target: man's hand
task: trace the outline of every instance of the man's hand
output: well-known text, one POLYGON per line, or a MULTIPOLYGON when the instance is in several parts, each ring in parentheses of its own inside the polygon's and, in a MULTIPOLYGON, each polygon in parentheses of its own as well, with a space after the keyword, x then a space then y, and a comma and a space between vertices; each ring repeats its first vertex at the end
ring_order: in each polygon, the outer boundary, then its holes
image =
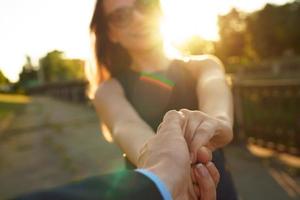
POLYGON ((195 192, 201 193, 201 200, 216 199, 216 185, 219 177, 215 176, 217 170, 213 164, 209 163, 206 165, 197 165, 194 172, 196 183, 193 185, 191 174, 191 166, 189 150, 183 134, 183 129, 185 122, 185 117, 182 113, 175 111, 169 111, 165 116, 162 123, 159 127, 156 135, 150 139, 148 141, 141 150, 138 160, 138 168, 144 168, 156 174, 167 186, 172 194, 173 198, 180 200, 197 199, 200 197, 195 192))

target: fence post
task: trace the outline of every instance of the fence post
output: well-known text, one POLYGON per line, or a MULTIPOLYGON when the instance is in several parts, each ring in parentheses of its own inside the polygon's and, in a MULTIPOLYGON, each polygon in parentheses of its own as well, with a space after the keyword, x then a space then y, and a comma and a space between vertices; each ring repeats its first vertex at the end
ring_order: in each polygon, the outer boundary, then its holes
POLYGON ((235 131, 236 137, 236 141, 238 142, 242 142, 246 140, 246 135, 244 125, 244 118, 243 113, 242 98, 241 87, 239 83, 239 79, 235 76, 232 76, 232 87, 233 95, 234 109, 235 123, 236 130, 235 131))

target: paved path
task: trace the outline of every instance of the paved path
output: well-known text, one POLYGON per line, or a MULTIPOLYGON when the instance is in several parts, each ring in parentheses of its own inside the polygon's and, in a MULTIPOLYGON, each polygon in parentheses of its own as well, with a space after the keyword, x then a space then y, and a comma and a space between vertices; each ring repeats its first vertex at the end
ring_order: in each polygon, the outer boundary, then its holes
POLYGON ((232 174, 235 185, 239 194, 240 200, 300 200, 300 177, 295 176, 291 176, 292 173, 287 173, 286 166, 282 166, 275 158, 261 158, 253 156, 245 146, 241 145, 230 145, 224 149, 226 154, 227 162, 228 167, 232 174))
POLYGON ((115 171, 124 167, 122 158, 122 154, 115 146, 110 144, 105 141, 99 131, 97 117, 91 108, 78 104, 65 103, 47 98, 34 98, 30 104, 28 104, 22 112, 17 114, 9 129, 5 132, 0 134, 0 199, 6 199, 20 194, 64 184, 71 181, 85 177, 115 171))
MULTIPOLYGON (((110 172, 124 168, 122 154, 117 147, 105 141, 99 131, 99 127, 97 117, 92 108, 84 105, 67 103, 43 97, 35 97, 30 104, 28 104, 22 112, 16 114, 14 119, 7 131, 0 133, 0 200, 16 196, 20 194, 64 184, 74 180, 89 176, 110 172)), ((299 185, 296 179, 289 180, 285 174, 277 169, 265 164, 263 160, 257 158, 250 154, 247 149, 241 146, 232 145, 225 149, 228 161, 228 167, 231 171, 241 200, 280 200, 299 199, 299 185), (282 179, 294 186, 288 187, 282 183, 282 179)))

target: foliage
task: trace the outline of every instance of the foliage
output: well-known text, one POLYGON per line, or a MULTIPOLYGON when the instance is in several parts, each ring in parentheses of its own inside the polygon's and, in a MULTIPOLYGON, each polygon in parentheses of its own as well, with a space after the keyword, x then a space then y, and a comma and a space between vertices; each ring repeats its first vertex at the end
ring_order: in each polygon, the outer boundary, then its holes
POLYGON ((216 54, 223 60, 227 63, 234 63, 241 62, 242 57, 246 54, 246 46, 247 46, 245 30, 246 30, 246 24, 245 22, 246 14, 238 11, 236 9, 232 9, 228 14, 223 16, 219 16, 219 26, 220 42, 216 43, 216 54))
POLYGON ((288 52, 296 54, 300 54, 300 30, 298 26, 300 19, 300 1, 296 2, 283 5, 284 6, 278 6, 267 4, 263 9, 252 14, 248 17, 246 21, 247 25, 247 32, 249 35, 252 47, 257 54, 261 59, 278 57, 288 52))
POLYGON ((191 37, 183 43, 177 45, 177 48, 184 54, 191 55, 210 54, 214 53, 215 49, 214 48, 214 43, 206 40, 197 35, 195 35, 191 37))
POLYGON ((29 56, 26 56, 26 61, 23 67, 23 69, 19 76, 19 81, 14 86, 13 90, 19 93, 23 93, 29 89, 36 86, 49 83, 56 82, 66 82, 66 81, 82 79, 84 78, 84 61, 77 59, 67 59, 64 57, 64 53, 60 51, 55 50, 50 52, 46 55, 40 59, 39 66, 35 66, 33 65, 29 56))
POLYGON ((19 80, 18 85, 20 88, 24 88, 25 90, 27 88, 38 84, 38 72, 36 68, 36 67, 33 66, 31 59, 29 56, 26 56, 26 61, 23 67, 23 69, 19 76, 19 80))
POLYGON ((55 51, 50 52, 44 57, 40 59, 40 72, 44 82, 48 83, 51 82, 61 82, 71 80, 79 79, 83 79, 84 77, 84 62, 78 59, 68 59, 64 58, 64 53, 60 51, 55 50, 55 51))
POLYGON ((2 72, 0 69, 0 85, 8 84, 9 82, 9 81, 2 72))
POLYGON ((243 13, 233 8, 228 14, 219 17, 219 25, 220 41, 216 42, 215 54, 222 59, 230 72, 235 72, 242 66, 248 65, 254 67, 259 67, 261 63, 267 61, 271 64, 285 57, 295 57, 300 56, 300 29, 297 27, 300 20, 300 1, 298 0, 291 3, 279 6, 277 5, 268 4, 261 10, 251 13, 243 13))
POLYGON ((38 74, 37 67, 32 64, 31 58, 30 56, 26 56, 26 61, 24 65, 23 66, 22 71, 19 75, 19 81, 15 84, 12 87, 12 91, 16 92, 17 93, 23 93, 29 88, 37 85, 38 83, 38 74))

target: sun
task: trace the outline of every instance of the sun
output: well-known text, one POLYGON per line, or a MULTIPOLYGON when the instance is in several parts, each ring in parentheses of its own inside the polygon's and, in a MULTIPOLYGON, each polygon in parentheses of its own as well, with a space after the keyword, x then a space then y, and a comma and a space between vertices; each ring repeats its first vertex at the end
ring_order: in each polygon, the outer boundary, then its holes
MULTIPOLYGON (((206 40, 214 40, 214 41, 219 39, 218 30, 218 26, 217 22, 218 14, 227 8, 226 4, 221 2, 209 1, 211 2, 196 0, 165 0, 160 2, 163 10, 164 16, 162 20, 161 27, 161 31, 166 45, 182 43, 192 36, 197 35, 201 37, 206 40)), ((168 48, 167 46, 167 51, 172 51, 168 48)))
POLYGON ((206 40, 219 40, 218 32, 217 17, 220 10, 224 4, 220 3, 214 6, 212 2, 208 3, 204 1, 196 0, 165 0, 161 2, 164 15, 161 25, 161 32, 164 39, 165 46, 165 50, 166 54, 172 57, 176 57, 179 53, 174 49, 174 45, 182 43, 191 37, 197 35, 201 37, 206 40))

